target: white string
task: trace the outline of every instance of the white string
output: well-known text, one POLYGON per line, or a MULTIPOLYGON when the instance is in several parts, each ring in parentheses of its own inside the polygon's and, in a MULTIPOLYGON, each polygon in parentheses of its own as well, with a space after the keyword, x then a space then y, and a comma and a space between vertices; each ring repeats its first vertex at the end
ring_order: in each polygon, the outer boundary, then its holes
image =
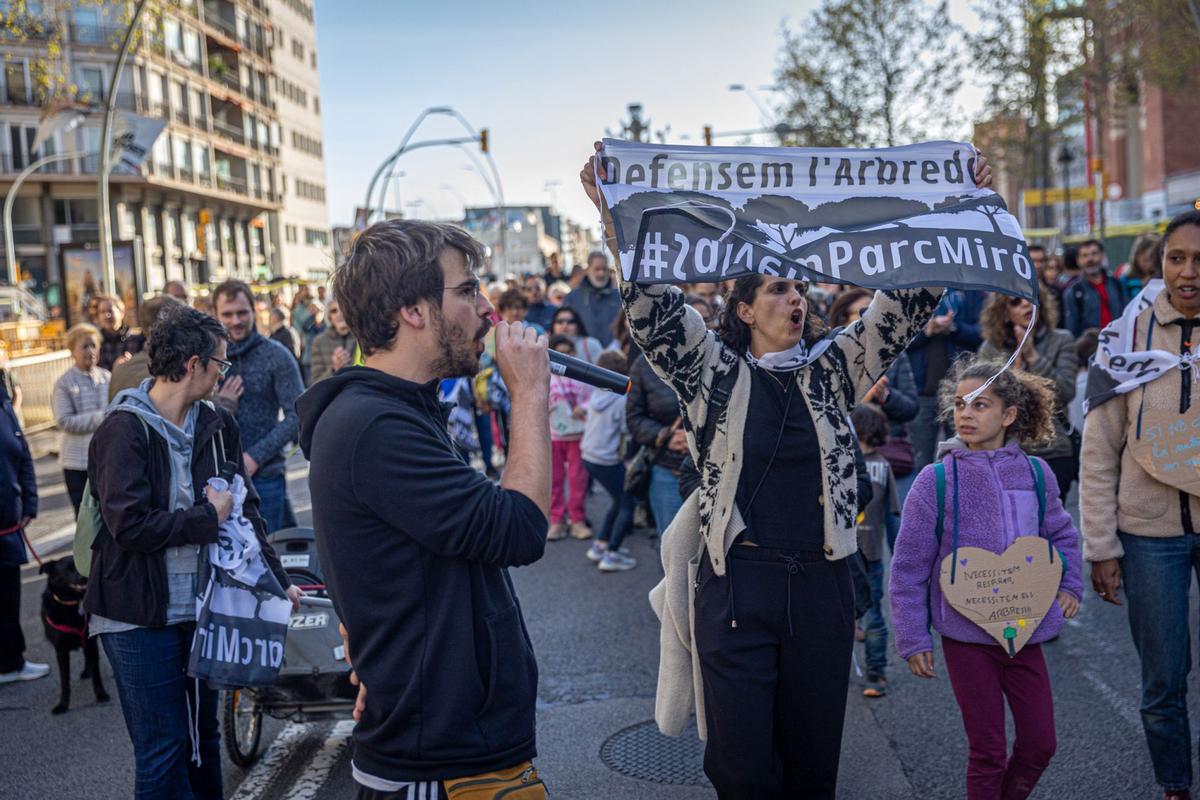
POLYGON ((1002 373, 1011 368, 1022 351, 1026 343, 1036 328, 1038 316, 1038 306, 1033 306, 1031 319, 1021 340, 1002 368, 998 372, 987 379, 980 387, 964 396, 964 402, 970 404, 992 384, 1002 373))

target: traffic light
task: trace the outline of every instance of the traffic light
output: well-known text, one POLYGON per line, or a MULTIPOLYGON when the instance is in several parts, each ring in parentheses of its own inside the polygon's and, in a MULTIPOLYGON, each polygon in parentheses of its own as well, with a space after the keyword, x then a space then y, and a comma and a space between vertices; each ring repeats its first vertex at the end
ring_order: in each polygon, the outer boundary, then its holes
POLYGON ((483 128, 480 132, 480 136, 479 136, 481 152, 486 153, 488 152, 489 144, 489 132, 487 128, 483 128))
POLYGON ((712 126, 708 125, 703 126, 704 141, 706 146, 712 146, 713 133, 712 126))

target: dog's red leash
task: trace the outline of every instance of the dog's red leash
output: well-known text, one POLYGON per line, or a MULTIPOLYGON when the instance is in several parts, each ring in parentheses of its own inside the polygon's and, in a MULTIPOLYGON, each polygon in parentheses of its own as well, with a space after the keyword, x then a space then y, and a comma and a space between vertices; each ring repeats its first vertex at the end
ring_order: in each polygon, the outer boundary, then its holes
POLYGON ((0 530, 0 536, 10 535, 19 531, 27 547, 40 567, 44 566, 44 562, 33 547, 23 526, 19 522, 6 529, 0 530))

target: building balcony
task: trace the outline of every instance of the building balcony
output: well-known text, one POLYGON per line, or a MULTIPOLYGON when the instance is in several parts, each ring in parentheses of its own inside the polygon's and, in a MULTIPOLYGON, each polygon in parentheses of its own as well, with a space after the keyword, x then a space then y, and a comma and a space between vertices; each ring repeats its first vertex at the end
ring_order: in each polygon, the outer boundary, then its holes
POLYGON ((246 182, 242 179, 218 174, 216 177, 216 183, 219 190, 226 191, 245 196, 250 196, 246 182))
POLYGON ((120 27, 95 25, 85 25, 72 22, 69 26, 71 41, 77 45, 95 47, 111 48, 115 50, 119 48, 125 34, 125 29, 120 27))
MULTIPOLYGON (((41 225, 36 223, 32 224, 21 224, 13 223, 12 230, 14 244, 19 245, 33 245, 42 244, 41 225)), ((0 234, 3 230, 2 225, 0 227, 0 234)))
POLYGON ((0 26, 0 39, 6 39, 18 44, 27 41, 43 42, 53 38, 60 31, 60 25, 56 20, 29 14, 25 14, 14 19, 5 26, 0 26))
POLYGON ((227 19, 219 14, 216 10, 214 4, 206 4, 205 10, 204 21, 208 24, 235 42, 239 40, 236 25, 232 20, 227 19))
POLYGON ((243 131, 241 128, 224 121, 217 118, 213 118, 212 123, 213 129, 217 134, 238 144, 245 145, 246 139, 243 131))

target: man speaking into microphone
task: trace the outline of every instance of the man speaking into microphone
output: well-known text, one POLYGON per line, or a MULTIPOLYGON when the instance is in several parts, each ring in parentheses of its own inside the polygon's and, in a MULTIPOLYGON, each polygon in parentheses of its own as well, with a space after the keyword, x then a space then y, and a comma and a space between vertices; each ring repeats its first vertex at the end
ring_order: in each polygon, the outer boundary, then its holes
POLYGON ((512 399, 511 438, 503 481, 497 486, 463 460, 450 439, 436 390, 440 379, 476 374, 493 310, 475 275, 483 260, 483 248, 459 227, 424 222, 392 220, 373 225, 357 235, 345 264, 334 273, 333 292, 364 356, 364 366, 347 368, 311 388, 298 401, 301 446, 311 463, 310 484, 318 552, 335 608, 347 631, 353 666, 366 692, 354 739, 353 773, 360 799, 447 797, 446 787, 471 778, 541 792, 531 760, 535 755, 534 712, 537 688, 537 665, 507 568, 532 563, 542 556, 547 535, 551 463, 548 418, 549 367, 546 338, 520 323, 496 325, 496 361, 512 399))

